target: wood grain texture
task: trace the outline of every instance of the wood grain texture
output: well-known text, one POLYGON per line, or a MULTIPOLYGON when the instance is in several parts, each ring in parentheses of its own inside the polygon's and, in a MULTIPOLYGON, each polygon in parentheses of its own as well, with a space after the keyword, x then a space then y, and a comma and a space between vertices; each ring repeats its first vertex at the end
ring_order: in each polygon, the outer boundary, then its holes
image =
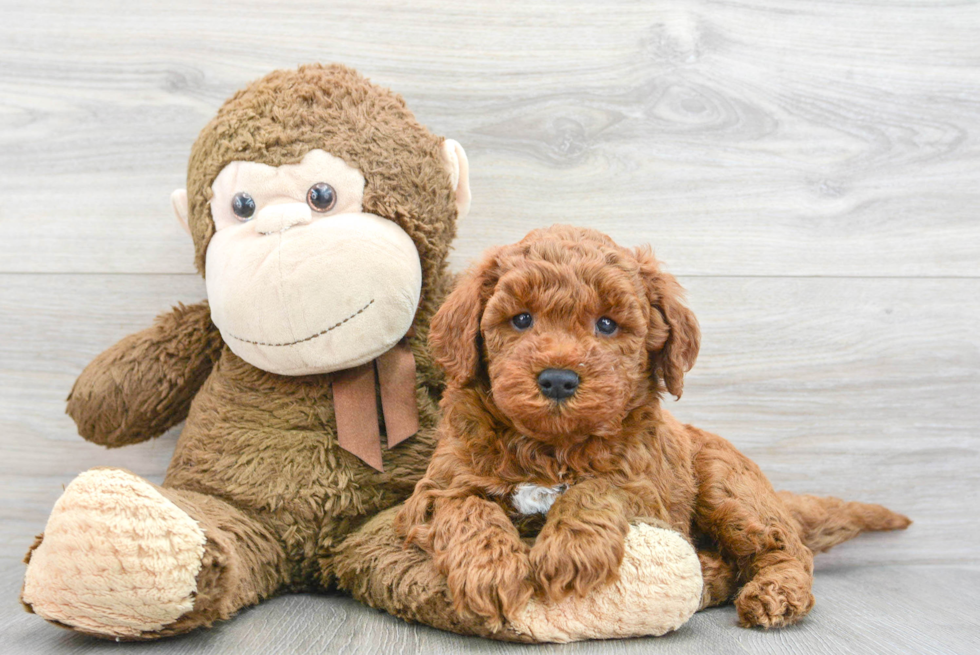
POLYGON ((532 227, 562 222, 595 225, 627 243, 653 242, 681 274, 735 274, 976 276, 980 271, 980 221, 976 221, 980 110, 979 11, 975 2, 703 1, 569 1, 440 2, 302 1, 270 9, 262 2, 209 5, 185 0, 132 3, 5 0, 0 28, 0 171, 0 216, 6 231, 0 243, 0 271, 192 272, 191 249, 169 215, 169 192, 182 184, 189 148, 197 132, 236 88, 271 69, 313 60, 343 61, 400 92, 431 130, 459 139, 471 154, 474 197, 472 217, 462 228, 454 264, 464 264, 492 242, 516 240, 532 227))
POLYGON ((3 647, 18 655, 47 655, 134 652, 162 655, 194 655, 290 653, 340 653, 351 655, 386 653, 416 653, 428 655, 543 653, 569 655, 603 654, 607 655, 741 653, 816 655, 884 655, 912 653, 919 655, 976 654, 977 618, 975 608, 980 599, 980 569, 969 567, 912 566, 830 570, 817 573, 815 584, 816 606, 807 619, 797 626, 777 631, 748 630, 737 627, 734 607, 724 607, 697 613, 682 629, 660 638, 539 646, 523 646, 463 637, 404 622, 340 596, 286 595, 240 613, 234 620, 177 639, 147 644, 117 644, 98 640, 39 624, 41 619, 24 613, 13 600, 20 585, 21 570, 8 565, 0 571, 0 625, 5 625, 3 647), (950 589, 963 589, 963 594, 951 594, 950 589))
MULTIPOLYGON (((263 2, 0 0, 0 526, 0 653, 97 653, 118 647, 55 629, 19 610, 20 558, 66 483, 81 470, 100 465, 122 466, 158 482, 172 451, 176 432, 147 443, 111 451, 82 441, 64 412, 64 399, 76 375, 99 352, 177 302, 201 299, 204 285, 193 272, 191 244, 170 215, 169 193, 183 184, 190 144, 223 100, 241 85, 273 69, 311 61, 343 61, 404 95, 422 123, 463 143, 470 157, 474 209, 460 229, 452 264, 459 269, 490 245, 515 240, 532 228, 559 222, 596 226, 624 244, 650 243, 687 288, 704 333, 702 354, 680 402, 668 405, 679 417, 725 436, 760 464, 777 487, 884 503, 916 519, 907 533, 864 536, 817 559, 817 608, 800 627, 769 633, 737 629, 731 608, 703 612, 669 638, 536 648, 535 652, 977 653, 980 572, 980 244, 980 3, 973 0, 609 0, 420 1, 366 0, 263 2)), ((123 648, 164 653, 345 652, 514 653, 532 649, 464 638, 405 624, 342 597, 299 596, 277 598, 213 630, 169 642, 123 648)))

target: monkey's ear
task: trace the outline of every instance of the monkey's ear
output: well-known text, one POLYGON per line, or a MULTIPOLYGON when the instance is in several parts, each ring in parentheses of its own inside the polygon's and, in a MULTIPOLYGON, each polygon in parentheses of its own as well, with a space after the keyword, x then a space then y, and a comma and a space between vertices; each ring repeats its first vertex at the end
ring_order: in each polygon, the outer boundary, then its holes
POLYGON ((453 186, 456 193, 457 221, 461 221, 468 213, 471 201, 471 194, 469 182, 468 160, 464 150, 458 142, 452 139, 445 139, 442 146, 442 156, 449 170, 453 186))
POLYGON ((188 201, 186 189, 176 189, 171 196, 171 202, 177 220, 187 234, 191 234, 188 221, 188 201))
POLYGON ((431 320, 428 344, 434 360, 444 369, 450 381, 460 387, 477 376, 480 366, 481 344, 480 324, 486 303, 492 293, 498 277, 497 270, 496 251, 492 250, 477 264, 461 276, 456 285, 431 320))
POLYGON ((673 276, 661 270, 649 247, 640 247, 635 252, 640 265, 640 271, 652 309, 647 337, 647 347, 651 355, 652 373, 660 378, 668 391, 678 399, 682 393, 685 373, 693 367, 699 351, 700 333, 698 322, 692 311, 684 303, 684 290, 673 276))

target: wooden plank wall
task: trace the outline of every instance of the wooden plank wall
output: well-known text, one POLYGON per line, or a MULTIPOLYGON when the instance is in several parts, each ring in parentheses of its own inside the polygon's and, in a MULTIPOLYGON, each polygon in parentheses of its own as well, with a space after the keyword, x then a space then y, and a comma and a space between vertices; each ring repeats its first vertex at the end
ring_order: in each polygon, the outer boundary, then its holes
POLYGON ((81 441, 62 410, 73 379, 94 355, 174 303, 203 297, 203 284, 193 272, 190 243, 169 214, 169 192, 182 184, 191 142, 222 101, 238 87, 269 70, 314 61, 342 61, 402 93, 424 124, 463 143, 470 157, 474 206, 458 237, 452 264, 459 269, 491 244, 516 240, 531 228, 561 222, 594 226, 625 244, 650 243, 687 288, 704 334, 702 355, 675 410, 680 417, 722 434, 759 462, 778 487, 884 502, 917 519, 909 533, 865 538, 825 556, 822 564, 978 562, 980 483, 980 47, 980 8, 975 1, 788 0, 553 2, 542 0, 402 3, 361 0, 237 3, 0 0, 0 526, 0 559, 19 559, 65 483, 86 467, 114 464, 159 480, 173 447, 174 436, 111 452, 81 441))

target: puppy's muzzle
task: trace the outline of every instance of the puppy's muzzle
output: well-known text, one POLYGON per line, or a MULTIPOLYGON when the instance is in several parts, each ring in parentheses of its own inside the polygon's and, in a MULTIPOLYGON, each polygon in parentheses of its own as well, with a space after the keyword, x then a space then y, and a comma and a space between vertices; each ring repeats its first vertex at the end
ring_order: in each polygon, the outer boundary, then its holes
POLYGON ((546 369, 539 374, 537 380, 538 385, 541 392, 544 396, 560 402, 574 395, 580 383, 580 378, 574 371, 565 369, 546 369))

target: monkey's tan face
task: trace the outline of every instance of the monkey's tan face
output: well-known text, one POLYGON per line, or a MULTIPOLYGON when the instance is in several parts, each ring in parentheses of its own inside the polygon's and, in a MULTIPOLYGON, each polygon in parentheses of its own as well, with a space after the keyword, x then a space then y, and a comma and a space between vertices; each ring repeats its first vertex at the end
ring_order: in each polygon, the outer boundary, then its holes
POLYGON ((419 303, 422 283, 420 256, 411 238, 395 223, 363 211, 364 176, 342 160, 321 150, 312 150, 299 164, 276 167, 250 162, 233 162, 223 169, 212 185, 211 211, 216 230, 206 253, 206 282, 212 319, 233 352, 259 369, 285 375, 320 374, 352 367, 371 361, 397 343, 410 328, 419 303))

